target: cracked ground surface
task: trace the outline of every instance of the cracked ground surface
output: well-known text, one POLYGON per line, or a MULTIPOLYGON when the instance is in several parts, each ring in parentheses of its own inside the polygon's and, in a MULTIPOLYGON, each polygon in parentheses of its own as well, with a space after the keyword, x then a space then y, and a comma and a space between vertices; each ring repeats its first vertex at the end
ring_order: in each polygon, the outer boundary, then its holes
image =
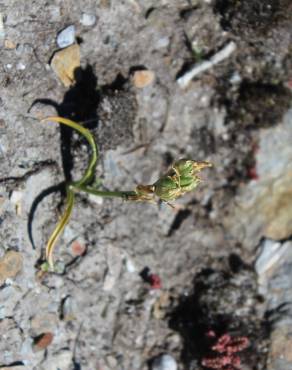
MULTIPOLYGON (((0 368, 23 370, 152 370, 153 359, 163 353, 170 353, 181 370, 202 369, 201 362, 209 351, 204 339, 208 330, 249 338, 250 346, 242 358, 245 370, 271 368, 288 369, 291 364, 288 349, 276 345, 285 335, 269 321, 271 311, 292 299, 287 292, 272 308, 267 293, 258 290, 258 277, 254 268, 261 241, 272 240, 287 244, 292 234, 291 185, 291 147, 292 123, 291 102, 292 60, 291 4, 287 1, 255 1, 252 8, 247 1, 153 0, 15 1, 0 1, 1 24, 0 35, 0 226, 0 368), (204 180, 197 190, 178 200, 173 209, 165 204, 126 203, 117 199, 102 199, 80 194, 71 220, 56 248, 56 273, 41 273, 40 264, 46 243, 62 211, 65 179, 78 178, 86 166, 87 148, 79 137, 51 123, 41 123, 39 118, 57 114, 88 123, 101 149, 97 174, 106 188, 131 190, 138 184, 152 184, 178 158, 188 157, 212 162, 214 167, 203 174, 204 180), (70 87, 65 88, 50 66, 51 58, 59 48, 56 42, 57 34, 69 25, 75 25, 75 43, 80 46, 81 60, 78 80, 70 87), (235 52, 219 64, 199 75, 183 90, 176 80, 196 65, 209 59, 231 41, 236 44, 235 52), (133 75, 140 68, 154 72, 154 81, 143 88, 136 87, 133 75), (141 273, 147 267, 161 278, 161 289, 153 289, 141 273), (87 26, 82 19, 83 14, 94 15, 95 21, 87 26)), ((290 290, 284 283, 276 289, 290 290)), ((285 314, 290 321, 292 313, 287 310, 285 314)), ((283 273, 289 274, 290 264, 283 273)))

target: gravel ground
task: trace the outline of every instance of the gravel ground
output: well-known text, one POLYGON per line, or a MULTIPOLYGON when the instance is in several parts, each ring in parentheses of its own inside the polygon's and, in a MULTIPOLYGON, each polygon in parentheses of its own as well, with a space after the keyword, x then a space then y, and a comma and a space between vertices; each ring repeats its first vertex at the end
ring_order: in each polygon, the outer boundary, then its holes
POLYGON ((292 112, 291 108, 292 72, 292 6, 290 0, 227 0, 101 0, 27 1, 5 0, 0 2, 0 165, 0 333, 0 369, 20 370, 174 370, 227 369, 221 358, 228 358, 230 369, 291 369, 292 293, 291 281, 292 189, 292 112), (210 161, 214 166, 204 171, 202 184, 194 191, 177 200, 173 208, 164 203, 154 204, 78 195, 71 220, 56 248, 56 272, 48 273, 41 270, 46 243, 64 208, 64 183, 80 177, 86 167, 88 148, 78 135, 53 123, 40 123, 41 118, 58 115, 82 122, 92 131, 100 148, 100 158, 96 175, 106 189, 132 190, 139 184, 151 184, 167 171, 173 160, 181 158, 210 161), (221 352, 213 348, 226 336, 231 336, 230 351, 227 343, 221 352))

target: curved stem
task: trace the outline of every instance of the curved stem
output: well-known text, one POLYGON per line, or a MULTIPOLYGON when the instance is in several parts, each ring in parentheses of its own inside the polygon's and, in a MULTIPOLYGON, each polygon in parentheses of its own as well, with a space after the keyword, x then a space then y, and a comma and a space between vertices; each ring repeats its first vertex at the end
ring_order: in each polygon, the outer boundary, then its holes
POLYGON ((46 249, 46 258, 50 266, 53 270, 53 252, 57 241, 60 235, 63 231, 70 218, 74 204, 74 194, 73 189, 79 186, 86 185, 92 181, 94 177, 94 174, 98 158, 98 149, 94 139, 90 131, 75 122, 65 118, 56 116, 57 117, 52 116, 45 119, 42 121, 50 121, 65 125, 70 127, 78 132, 85 137, 92 150, 91 157, 88 164, 87 168, 84 174, 80 180, 71 183, 67 185, 66 190, 67 195, 66 204, 66 208, 64 213, 52 234, 47 244, 46 249))
POLYGON ((48 241, 46 248, 46 258, 49 264, 50 268, 54 269, 53 268, 54 266, 53 259, 53 252, 57 241, 60 235, 69 221, 73 209, 75 197, 73 190, 69 187, 71 186, 67 186, 66 189, 67 196, 66 201, 66 208, 64 213, 48 241))
POLYGON ((90 146, 92 151, 90 160, 87 168, 83 177, 79 180, 71 184, 77 187, 81 185, 85 185, 89 183, 93 180, 95 170, 98 158, 98 149, 95 141, 92 135, 89 130, 76 123, 75 122, 65 118, 56 116, 51 116, 53 117, 48 117, 41 121, 50 121, 58 123, 63 124, 72 128, 79 132, 81 135, 85 137, 90 146))

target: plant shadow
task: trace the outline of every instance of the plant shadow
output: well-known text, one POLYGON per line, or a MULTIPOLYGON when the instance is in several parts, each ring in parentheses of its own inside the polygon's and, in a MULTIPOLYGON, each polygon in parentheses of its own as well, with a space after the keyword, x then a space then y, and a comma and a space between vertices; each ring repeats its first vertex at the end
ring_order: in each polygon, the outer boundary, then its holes
MULTIPOLYGON (((91 65, 87 65, 83 70, 80 66, 74 70, 75 83, 65 94, 62 102, 60 103, 50 99, 36 99, 29 108, 28 113, 37 104, 49 105, 55 108, 58 116, 70 119, 76 122, 83 122, 86 128, 93 129, 97 127, 98 123, 97 109, 100 101, 100 91, 97 86, 97 78, 91 65)), ((30 241, 35 250, 35 245, 33 237, 32 227, 36 211, 40 203, 49 195, 56 192, 60 192, 63 200, 65 195, 65 184, 72 181, 73 159, 73 131, 68 127, 60 124, 60 146, 63 174, 64 172, 64 181, 59 184, 43 190, 35 198, 31 206, 28 218, 27 228, 30 241)))
POLYGON ((186 370, 191 370, 201 368, 203 359, 214 356, 212 351, 213 335, 217 338, 227 334, 235 338, 246 337, 251 345, 239 355, 244 363, 249 363, 251 369, 264 369, 266 364, 268 343, 271 329, 271 320, 256 308, 263 298, 258 295, 256 275, 252 266, 248 265, 237 255, 231 253, 228 263, 224 269, 205 268, 194 277, 191 293, 181 295, 177 304, 169 315, 169 327, 179 333, 183 340, 183 346, 181 354, 181 360, 186 370))

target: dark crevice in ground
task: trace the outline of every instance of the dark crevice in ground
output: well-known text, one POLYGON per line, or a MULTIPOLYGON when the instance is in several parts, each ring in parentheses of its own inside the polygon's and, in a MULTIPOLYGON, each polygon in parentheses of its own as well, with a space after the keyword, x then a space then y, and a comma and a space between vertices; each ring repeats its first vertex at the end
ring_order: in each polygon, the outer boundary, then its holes
POLYGON ((292 105, 292 92, 281 84, 271 84, 259 82, 251 82, 243 79, 237 91, 232 93, 230 89, 226 90, 222 85, 218 85, 219 101, 227 108, 226 125, 235 125, 234 129, 237 131, 241 129, 257 130, 257 129, 270 127, 281 122, 283 116, 292 105), (229 94, 225 92, 229 90, 229 94))
POLYGON ((223 79, 217 86, 217 94, 215 98, 214 105, 225 108, 226 112, 224 123, 227 135, 227 141, 216 137, 210 129, 204 128, 199 131, 195 131, 192 136, 200 148, 204 156, 209 155, 220 150, 220 147, 233 148, 232 155, 229 159, 228 165, 225 169, 225 177, 228 181, 228 185, 236 189, 239 184, 245 183, 258 178, 256 171, 256 163, 255 158, 258 147, 258 142, 259 130, 263 128, 269 128, 281 123, 284 115, 292 105, 292 95, 290 90, 281 84, 272 84, 243 80, 236 89, 232 89, 227 79, 223 79))
POLYGON ((244 0, 240 1, 234 0, 217 0, 214 7, 215 11, 221 15, 221 24, 224 29, 228 30, 230 29, 243 37, 247 35, 254 37, 265 35, 269 30, 274 28, 278 24, 291 18, 291 13, 292 5, 290 0, 252 0, 254 1, 244 0))
POLYGON ((169 326, 174 330, 179 332, 183 339, 183 349, 181 355, 181 359, 187 370, 196 368, 203 358, 210 356, 211 350, 210 338, 207 333, 215 332, 218 337, 227 334, 234 338, 239 337, 246 337, 250 344, 248 348, 240 354, 243 363, 247 362, 252 369, 265 369, 268 343, 271 326, 267 317, 263 317, 257 307, 262 303, 262 297, 258 297, 256 276, 252 268, 245 263, 239 256, 232 254, 229 259, 229 267, 221 270, 210 268, 205 269, 195 276, 192 291, 188 294, 183 294, 180 298, 178 303, 170 315, 169 326))
POLYGON ((26 182, 30 176, 36 175, 44 169, 53 167, 57 168, 58 164, 53 160, 48 159, 50 160, 46 160, 35 163, 30 170, 27 171, 24 175, 17 177, 9 177, 1 178, 0 180, 0 184, 3 184, 9 188, 11 185, 14 188, 26 182))
POLYGON ((191 211, 187 209, 186 209, 178 212, 168 232, 167 236, 170 237, 175 231, 179 229, 185 219, 189 217, 191 215, 191 211))
POLYGON ((29 214, 28 215, 28 219, 27 226, 29 239, 34 250, 36 248, 33 236, 33 223, 36 211, 38 207, 44 199, 48 196, 57 192, 60 192, 63 197, 65 193, 65 184, 63 181, 62 183, 55 185, 52 186, 40 192, 35 198, 30 208, 29 214))
POLYGON ((4 365, 0 365, 0 369, 3 368, 13 368, 17 366, 25 366, 25 364, 21 361, 17 361, 9 364, 4 365))

